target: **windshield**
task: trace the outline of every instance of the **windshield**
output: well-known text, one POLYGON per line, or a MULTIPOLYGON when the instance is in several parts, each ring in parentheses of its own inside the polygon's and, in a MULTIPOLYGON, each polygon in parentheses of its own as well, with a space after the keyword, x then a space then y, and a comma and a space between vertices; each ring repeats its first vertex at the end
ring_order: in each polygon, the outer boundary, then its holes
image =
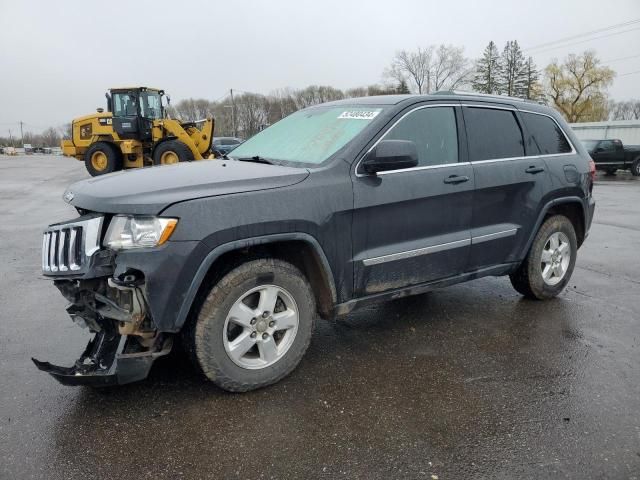
POLYGON ((375 108, 359 106, 343 106, 339 107, 317 107, 296 112, 278 122, 249 139, 234 149, 230 158, 249 158, 257 156, 270 160, 310 164, 320 164, 345 145, 361 131, 383 110, 379 107, 375 108))
POLYGON ((588 151, 592 151, 595 148, 599 141, 597 140, 583 140, 582 142, 585 147, 588 151))

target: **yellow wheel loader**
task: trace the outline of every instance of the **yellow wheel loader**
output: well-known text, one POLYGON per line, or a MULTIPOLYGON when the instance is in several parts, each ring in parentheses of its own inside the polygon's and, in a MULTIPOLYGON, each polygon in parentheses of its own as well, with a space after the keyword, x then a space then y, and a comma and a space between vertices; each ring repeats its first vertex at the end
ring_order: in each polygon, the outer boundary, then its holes
POLYGON ((150 165, 161 165, 209 158, 213 158, 211 151, 214 123, 212 118, 191 122, 181 122, 168 117, 163 101, 164 91, 145 87, 111 89, 107 95, 107 113, 100 107, 96 113, 74 119, 72 123, 72 138, 61 142, 63 155, 72 156, 84 162, 87 169, 92 176, 102 175, 123 169, 138 168, 150 165))

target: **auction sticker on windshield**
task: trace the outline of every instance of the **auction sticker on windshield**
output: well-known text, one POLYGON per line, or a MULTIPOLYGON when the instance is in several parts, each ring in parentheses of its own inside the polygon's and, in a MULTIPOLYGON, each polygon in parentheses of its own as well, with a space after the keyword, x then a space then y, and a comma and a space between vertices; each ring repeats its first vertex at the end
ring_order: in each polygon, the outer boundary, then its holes
POLYGON ((341 119, 352 119, 371 120, 379 114, 380 110, 369 110, 365 111, 357 110, 353 110, 349 111, 344 111, 336 118, 341 119))

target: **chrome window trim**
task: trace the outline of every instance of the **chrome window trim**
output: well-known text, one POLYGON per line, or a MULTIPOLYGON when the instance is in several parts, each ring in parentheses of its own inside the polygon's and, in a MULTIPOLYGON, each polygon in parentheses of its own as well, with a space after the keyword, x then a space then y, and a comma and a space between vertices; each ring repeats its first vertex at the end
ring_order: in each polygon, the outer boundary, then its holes
MULTIPOLYGON (((448 167, 459 166, 464 165, 468 166, 472 164, 469 162, 458 162, 454 163, 424 166, 418 167, 412 167, 404 169, 390 170, 376 173, 380 176, 402 172, 417 171, 431 169, 436 169, 448 167)), ((366 176, 365 174, 360 176, 366 176)))
POLYGON ((393 124, 360 158, 357 163, 355 169, 355 173, 356 177, 368 177, 372 175, 359 173, 359 168, 362 161, 393 128, 404 118, 415 111, 426 108, 443 107, 469 107, 493 109, 506 110, 514 112, 520 112, 533 114, 547 117, 551 119, 561 131, 571 148, 571 152, 552 154, 542 154, 516 157, 498 158, 481 160, 424 166, 378 172, 375 176, 382 176, 392 174, 408 172, 449 167, 460 165, 468 165, 537 158, 547 158, 574 155, 577 153, 573 143, 564 130, 554 117, 548 114, 524 109, 519 109, 514 106, 503 106, 487 105, 471 103, 461 103, 453 104, 448 103, 444 104, 422 105, 410 110, 404 114, 397 120, 393 124))
POLYGON ((384 263, 428 254, 465 246, 469 246, 471 243, 471 238, 464 239, 411 250, 364 259, 362 263, 366 266, 370 266, 384 263))

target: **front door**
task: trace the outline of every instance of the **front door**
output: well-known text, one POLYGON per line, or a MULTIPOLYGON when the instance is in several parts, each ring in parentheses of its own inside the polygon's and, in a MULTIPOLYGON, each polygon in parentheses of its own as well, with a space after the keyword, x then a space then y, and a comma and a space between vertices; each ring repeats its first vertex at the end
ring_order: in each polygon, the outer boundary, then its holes
POLYGON ((389 291, 436 280, 462 273, 466 267, 470 245, 470 229, 474 180, 472 167, 465 161, 466 153, 464 137, 460 135, 462 122, 460 107, 455 105, 428 104, 410 108, 379 138, 414 141, 417 147, 419 163, 417 167, 368 175, 356 167, 354 178, 354 214, 353 239, 355 287, 357 296, 389 291))
POLYGON ((114 130, 120 139, 138 139, 140 135, 140 125, 139 100, 138 95, 134 92, 114 92, 112 97, 113 107, 113 115, 112 122, 114 130))
POLYGON ((605 167, 609 166, 612 168, 614 168, 620 163, 614 142, 613 140, 601 140, 596 149, 592 155, 593 160, 600 166, 605 167))

